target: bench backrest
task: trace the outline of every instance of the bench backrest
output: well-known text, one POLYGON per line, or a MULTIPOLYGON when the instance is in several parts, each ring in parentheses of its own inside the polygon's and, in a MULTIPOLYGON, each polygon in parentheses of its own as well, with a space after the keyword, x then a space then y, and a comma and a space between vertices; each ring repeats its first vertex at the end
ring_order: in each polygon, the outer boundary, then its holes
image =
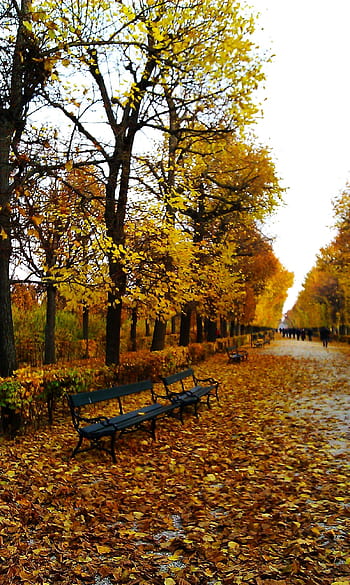
POLYGON ((170 375, 166 377, 161 377, 167 391, 169 390, 172 385, 180 385, 182 392, 186 390, 185 384, 186 380, 192 385, 195 383, 194 378, 194 369, 190 368, 170 375))
POLYGON ((153 384, 151 380, 146 380, 144 381, 112 387, 104 389, 100 389, 88 392, 83 392, 67 396, 72 413, 81 407, 90 404, 94 404, 105 401, 116 399, 118 400, 121 413, 122 413, 122 405, 120 399, 125 396, 141 392, 148 390, 151 391, 153 398, 153 384))

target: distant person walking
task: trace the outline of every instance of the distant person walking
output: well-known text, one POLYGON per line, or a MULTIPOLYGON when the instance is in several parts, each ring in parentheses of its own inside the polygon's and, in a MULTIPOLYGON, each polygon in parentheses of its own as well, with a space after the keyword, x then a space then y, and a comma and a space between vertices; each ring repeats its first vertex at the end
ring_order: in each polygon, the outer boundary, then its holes
POLYGON ((326 327, 322 327, 320 330, 320 339, 322 342, 324 347, 328 348, 328 345, 330 337, 330 330, 326 327))

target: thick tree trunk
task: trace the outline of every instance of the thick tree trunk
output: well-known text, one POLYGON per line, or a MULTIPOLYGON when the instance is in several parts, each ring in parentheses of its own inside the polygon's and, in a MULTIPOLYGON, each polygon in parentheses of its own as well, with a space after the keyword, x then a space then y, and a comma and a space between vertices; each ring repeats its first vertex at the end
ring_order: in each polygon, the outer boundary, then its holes
POLYGON ((180 331, 179 342, 179 346, 187 347, 190 342, 190 331, 191 321, 192 309, 187 306, 181 314, 180 331))
MULTIPOLYGON (((39 85, 43 83, 48 74, 45 70, 45 65, 39 54, 36 39, 27 29, 23 23, 31 20, 31 0, 23 0, 17 4, 13 3, 18 19, 13 30, 15 41, 13 48, 13 53, 8 55, 8 61, 3 71, 5 82, 5 92, 1 97, 0 120, 0 377, 11 376, 17 367, 11 301, 9 270, 11 251, 11 233, 10 226, 11 200, 13 193, 10 180, 10 174, 15 172, 12 140, 17 147, 26 123, 27 107, 35 94, 39 85), (39 58, 33 59, 34 54, 39 58)), ((3 430, 14 435, 21 423, 20 416, 12 407, 4 405, 1 414, 3 430)), ((11 11, 11 4, 8 4, 9 14, 11 11)))
POLYGON ((220 333, 221 337, 227 337, 227 333, 228 329, 227 327, 227 323, 226 319, 220 318, 220 333))
POLYGON ((115 303, 115 297, 110 293, 108 296, 108 305, 106 325, 106 365, 119 364, 120 354, 121 325, 122 321, 122 308, 121 303, 115 303))
POLYGON ((231 320, 230 323, 230 332, 229 330, 230 337, 233 337, 234 335, 234 320, 231 320))
POLYGON ((201 316, 197 314, 196 318, 197 330, 197 335, 196 339, 197 343, 202 343, 204 338, 203 324, 203 320, 201 316))
POLYGON ((217 329, 216 321, 208 320, 207 325, 207 341, 210 342, 214 342, 216 341, 216 337, 217 329))
POLYGON ((154 325, 153 335, 151 347, 151 351, 160 351, 164 349, 165 345, 165 340, 167 323, 156 318, 154 325))
POLYGON ((138 309, 134 308, 132 310, 131 320, 130 335, 131 346, 131 350, 136 352, 137 350, 137 323, 138 319, 137 310, 138 309))
POLYGON ((12 317, 11 300, 9 273, 9 250, 0 237, 0 376, 3 377, 11 376, 17 367, 13 323, 12 317))
MULTIPOLYGON (((145 64, 143 72, 138 83, 137 99, 133 101, 132 107, 126 106, 124 111, 125 115, 120 123, 112 124, 115 135, 114 155, 109 161, 109 175, 106 190, 105 213, 105 222, 107 233, 117 250, 123 250, 125 243, 125 220, 129 188, 131 161, 135 136, 138 130, 138 121, 141 107, 142 99, 146 92, 149 85, 149 80, 157 62, 151 50, 149 58, 145 64)), ((119 364, 122 316, 122 299, 126 290, 126 276, 122 259, 116 261, 113 249, 109 256, 109 272, 114 288, 109 297, 109 304, 107 313, 106 334, 106 365, 119 364)))
POLYGON ((10 154, 10 144, 9 135, 11 135, 11 128, 0 118, 0 376, 3 377, 11 376, 16 367, 16 356, 14 334, 11 304, 11 295, 9 273, 9 266, 11 251, 10 212, 9 178, 10 168, 9 158, 10 154))
POLYGON ((45 328, 45 337, 44 360, 44 364, 51 364, 56 363, 56 347, 55 340, 56 318, 56 289, 53 284, 49 283, 47 289, 46 321, 45 328))

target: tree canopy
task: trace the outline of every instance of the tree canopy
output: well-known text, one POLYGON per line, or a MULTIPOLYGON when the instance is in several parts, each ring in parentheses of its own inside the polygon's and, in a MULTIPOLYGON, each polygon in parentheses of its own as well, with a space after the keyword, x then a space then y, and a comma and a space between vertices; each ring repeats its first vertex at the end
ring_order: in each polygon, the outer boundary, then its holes
MULTIPOLYGON (((104 291, 106 310, 106 364, 119 362, 122 307, 139 308, 161 320, 185 309, 186 303, 194 303, 207 315, 228 315, 245 287, 248 276, 241 277, 238 258, 242 252, 243 239, 233 243, 233 234, 254 233, 253 223, 263 221, 277 205, 282 193, 269 151, 245 135, 257 116, 256 90, 264 79, 264 64, 268 60, 254 43, 255 16, 238 2, 205 0, 200 2, 137 0, 112 4, 101 2, 78 3, 68 0, 55 7, 52 3, 23 1, 21 8, 12 0, 3 0, 4 39, 0 50, 13 56, 2 69, 1 85, 6 105, 2 115, 15 119, 2 152, 6 160, 2 186, 1 245, 7 250, 0 274, 0 293, 6 301, 0 340, 12 339, 9 270, 11 236, 16 235, 18 253, 50 288, 59 289, 71 303, 94 303, 93 291, 104 291), (209 296, 203 285, 208 280, 215 284, 209 296), (88 172, 93 178, 93 190, 87 183, 88 172), (142 222, 136 208, 142 203, 142 222), (99 270, 91 268, 98 260, 99 270)), ((15 366, 13 347, 4 359, 3 371, 9 373, 15 366)))

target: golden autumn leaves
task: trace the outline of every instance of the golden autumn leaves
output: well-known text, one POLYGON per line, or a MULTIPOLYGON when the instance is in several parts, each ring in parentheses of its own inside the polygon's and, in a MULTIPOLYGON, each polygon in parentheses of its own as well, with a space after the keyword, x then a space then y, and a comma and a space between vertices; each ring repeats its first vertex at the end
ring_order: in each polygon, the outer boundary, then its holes
POLYGON ((198 374, 217 376, 223 383, 219 401, 209 410, 203 405, 198 422, 191 412, 186 415, 184 426, 174 419, 164 419, 158 426, 156 442, 143 435, 126 435, 117 445, 117 464, 112 466, 107 456, 95 452, 80 455, 70 463, 68 456, 76 439, 64 406, 61 419, 50 432, 46 429, 1 444, 0 549, 1 565, 0 574, 7 584, 83 585, 87 584, 226 585, 247 583, 251 585, 345 585, 350 579, 350 557, 347 542, 348 528, 349 459, 347 450, 333 451, 332 440, 341 436, 334 415, 323 416, 317 405, 328 396, 341 406, 342 396, 349 391, 343 382, 341 390, 333 368, 338 365, 268 355, 260 350, 251 350, 249 362, 229 365, 225 356, 217 355, 198 367, 198 374))

